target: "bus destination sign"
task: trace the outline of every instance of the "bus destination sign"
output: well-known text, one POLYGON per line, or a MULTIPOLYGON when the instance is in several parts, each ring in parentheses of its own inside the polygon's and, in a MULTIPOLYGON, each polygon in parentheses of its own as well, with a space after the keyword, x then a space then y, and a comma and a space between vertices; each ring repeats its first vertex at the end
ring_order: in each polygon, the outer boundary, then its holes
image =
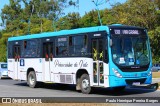
POLYGON ((111 32, 111 34, 118 35, 139 35, 145 32, 143 31, 145 30, 137 29, 112 29, 111 32))

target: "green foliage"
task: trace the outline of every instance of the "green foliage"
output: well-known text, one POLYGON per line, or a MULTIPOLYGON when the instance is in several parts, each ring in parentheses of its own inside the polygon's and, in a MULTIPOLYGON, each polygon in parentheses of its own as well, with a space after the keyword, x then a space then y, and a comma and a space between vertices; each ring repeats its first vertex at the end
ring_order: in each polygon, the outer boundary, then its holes
POLYGON ((0 40, 2 37, 2 31, 0 31, 0 40))
POLYGON ((106 15, 105 14, 106 19, 108 16, 112 17, 110 18, 110 19, 114 21, 117 23, 119 23, 129 25, 144 27, 150 30, 154 29, 156 25, 158 16, 157 13, 157 4, 156 6, 155 2, 151 2, 150 0, 128 0, 127 2, 123 4, 119 4, 115 5, 112 9, 110 9, 109 15, 106 15), (112 18, 114 18, 115 19, 111 19, 112 18))
POLYGON ((148 33, 150 37, 150 40, 152 49, 153 63, 160 63, 160 51, 159 47, 160 43, 160 26, 158 27, 157 28, 153 30, 148 33))
POLYGON ((82 28, 83 27, 95 26, 100 25, 98 18, 98 14, 97 11, 93 10, 91 11, 90 12, 85 14, 85 17, 84 15, 80 21, 81 23, 82 28))
POLYGON ((72 12, 74 13, 69 13, 65 16, 59 19, 55 24, 55 25, 58 31, 59 30, 68 29, 73 29, 81 27, 80 26, 80 20, 79 22, 80 18, 80 17, 79 13, 76 13, 72 12))
POLYGON ((6 44, 7 40, 6 38, 1 38, 0 41, 0 61, 4 62, 8 61, 6 59, 6 53, 7 55, 6 49, 7 47, 6 46, 7 42, 6 44))

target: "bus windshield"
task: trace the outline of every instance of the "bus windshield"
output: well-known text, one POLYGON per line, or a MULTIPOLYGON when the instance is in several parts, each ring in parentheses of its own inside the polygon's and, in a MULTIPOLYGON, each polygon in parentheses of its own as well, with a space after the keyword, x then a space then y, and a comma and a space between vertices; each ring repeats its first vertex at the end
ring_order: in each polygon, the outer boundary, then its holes
POLYGON ((147 37, 137 36, 136 37, 134 36, 130 37, 132 36, 125 36, 121 35, 123 36, 116 36, 112 37, 112 40, 113 44, 111 48, 112 50, 112 58, 114 62, 115 63, 120 66, 141 66, 148 65, 150 60, 149 55, 148 45, 147 41, 148 43, 147 37))

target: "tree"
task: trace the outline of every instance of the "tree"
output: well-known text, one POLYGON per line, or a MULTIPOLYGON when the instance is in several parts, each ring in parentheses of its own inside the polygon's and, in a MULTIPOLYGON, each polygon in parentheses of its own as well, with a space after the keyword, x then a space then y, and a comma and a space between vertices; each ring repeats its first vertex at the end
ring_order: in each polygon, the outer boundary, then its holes
POLYGON ((118 23, 126 24, 131 25, 144 27, 150 29, 150 30, 155 28, 155 26, 157 22, 157 12, 156 14, 157 9, 157 5, 153 2, 149 0, 128 0, 126 3, 117 5, 112 8, 112 11, 115 18, 117 19, 118 23))
POLYGON ((91 11, 90 12, 85 14, 81 19, 80 21, 82 22, 80 22, 82 27, 87 27, 100 25, 98 18, 97 11, 93 10, 91 11))
POLYGON ((153 63, 160 63, 160 51, 159 47, 160 43, 160 26, 155 29, 151 31, 149 31, 149 35, 151 44, 151 47, 153 59, 153 63))
POLYGON ((0 40, 2 37, 2 31, 0 31, 0 40))
POLYGON ((57 23, 56 24, 56 28, 57 26, 58 30, 67 29, 73 29, 81 27, 80 26, 80 21, 79 20, 81 19, 79 13, 78 13, 72 12, 74 13, 69 13, 65 16, 59 19, 57 23))
POLYGON ((19 20, 21 20, 20 17, 21 11, 22 13, 21 5, 19 4, 20 0, 10 0, 10 4, 9 5, 5 5, 3 9, 2 8, 2 12, 1 15, 3 24, 6 24, 6 29, 9 31, 17 30, 17 29, 19 26, 19 20))

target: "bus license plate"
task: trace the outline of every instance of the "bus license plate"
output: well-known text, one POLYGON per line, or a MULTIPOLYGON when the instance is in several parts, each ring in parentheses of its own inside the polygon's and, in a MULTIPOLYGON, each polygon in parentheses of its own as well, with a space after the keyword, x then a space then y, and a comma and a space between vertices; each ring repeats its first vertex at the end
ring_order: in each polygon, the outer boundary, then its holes
POLYGON ((132 85, 140 85, 140 82, 133 82, 132 85))

